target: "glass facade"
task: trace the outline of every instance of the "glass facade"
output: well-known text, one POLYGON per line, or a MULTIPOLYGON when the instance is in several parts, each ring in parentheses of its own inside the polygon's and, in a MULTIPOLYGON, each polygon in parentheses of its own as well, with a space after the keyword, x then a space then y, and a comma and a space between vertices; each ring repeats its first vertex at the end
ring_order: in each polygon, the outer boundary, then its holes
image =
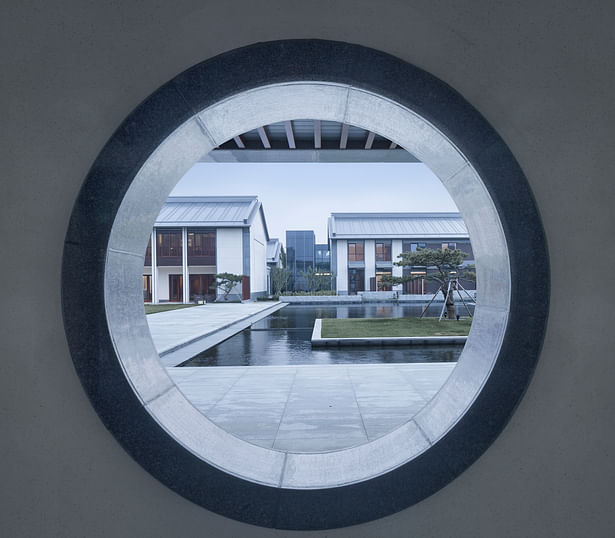
POLYGON ((307 291, 308 287, 307 280, 304 275, 310 268, 315 269, 315 235, 313 231, 309 230, 303 230, 299 231, 286 231, 286 238, 287 267, 291 272, 291 286, 294 291, 307 291))
POLYGON ((328 244, 315 244, 315 268, 318 273, 331 273, 331 264, 329 246, 328 244))

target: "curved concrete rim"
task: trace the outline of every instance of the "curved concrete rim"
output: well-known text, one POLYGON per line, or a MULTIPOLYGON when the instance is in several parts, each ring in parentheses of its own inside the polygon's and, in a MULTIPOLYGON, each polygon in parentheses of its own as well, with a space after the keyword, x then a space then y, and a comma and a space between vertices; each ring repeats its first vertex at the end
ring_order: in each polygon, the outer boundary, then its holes
POLYGON ((281 528, 327 528, 373 519, 416 502, 459 475, 491 442, 509 417, 528 382, 537 359, 546 319, 548 265, 543 232, 528 186, 511 153, 479 114, 449 88, 426 73, 376 51, 339 43, 308 41, 275 42, 242 49, 196 66, 159 90, 124 123, 94 165, 75 208, 66 243, 63 269, 63 306, 69 340, 77 369, 88 392, 107 425, 134 456, 151 437, 158 440, 156 451, 175 455, 176 468, 162 472, 159 464, 140 454, 136 459, 163 481, 203 506, 245 521, 281 528), (457 204, 469 230, 476 258, 478 282, 475 322, 457 367, 432 401, 403 426, 372 442, 344 450, 316 454, 285 453, 252 445, 221 430, 192 406, 170 380, 159 361, 146 325, 139 282, 142 272, 145 244, 159 210, 173 186, 200 156, 236 135, 261 125, 300 117, 342 122, 372 130, 396 142, 428 165, 444 183, 457 204), (97 340, 105 348, 105 362, 84 360, 76 348, 79 337, 74 307, 84 300, 76 292, 83 291, 83 281, 77 286, 71 278, 80 270, 76 261, 85 251, 93 256, 85 264, 103 279, 103 295, 95 293, 97 340), (126 151, 126 139, 138 154, 139 168, 115 164, 121 187, 110 197, 111 216, 101 217, 105 224, 92 233, 94 242, 78 226, 93 216, 86 210, 112 188, 97 182, 104 175, 104 164, 126 151), (189 477, 178 478, 191 467, 218 480, 209 483, 211 488, 221 485, 246 496, 254 487, 260 496, 249 502, 258 506, 258 513, 238 513, 227 501, 212 499, 212 492, 196 492, 189 477), (539 253, 538 274, 523 284, 536 292, 540 308, 513 300, 520 287, 520 271, 528 256, 539 253), (258 76, 240 61, 263 54, 289 71, 288 80, 259 85, 259 79, 272 80, 271 70, 258 76), (356 514, 352 506, 353 495, 406 485, 383 506, 356 514), (196 96, 203 76, 213 76, 223 65, 242 81, 223 81, 205 98, 196 96), (100 390, 107 383, 120 383, 117 390, 130 405, 131 413, 119 419, 110 407, 110 395, 100 390), (389 81, 369 79, 374 67, 385 63, 407 77, 393 90, 389 81), (141 148, 127 127, 139 120, 153 131, 141 148), (431 97, 438 92, 449 99, 441 103, 410 94, 404 86, 412 81, 431 97), (348 508, 332 513, 322 492, 341 494, 348 508), (160 103, 176 106, 182 113, 161 119, 169 131, 150 121, 161 118, 160 103), (296 57, 301 57, 307 74, 317 71, 312 62, 318 57, 321 77, 315 78, 297 75, 296 57), (347 64, 326 62, 328 55, 351 56, 351 64, 363 68, 346 74, 347 64), (521 207, 530 236, 515 228, 517 214, 513 209, 521 207), (141 439, 129 432, 137 416, 147 426, 141 439), (463 115, 469 135, 464 136, 454 123, 463 115), (521 325, 534 327, 532 335, 516 333, 521 325), (291 48, 295 53, 292 68, 284 56, 291 48), (512 382, 505 377, 515 367, 516 379, 512 382), (518 248, 529 241, 531 249, 527 253, 518 248), (263 511, 263 506, 271 501, 277 508, 263 511), (498 410, 489 409, 494 400, 500 400, 498 410), (515 191, 515 205, 505 195, 515 191), (107 374, 93 383, 92 374, 107 374), (408 475, 421 479, 407 485, 408 475), (522 345, 520 361, 514 346, 522 345), (469 449, 453 456, 456 447, 469 449), (503 186, 502 178, 513 182, 503 186))
POLYGON ((437 442, 461 417, 485 382, 497 357, 507 320, 510 292, 510 271, 505 239, 497 213, 480 177, 452 143, 422 117, 390 100, 355 87, 318 81, 270 85, 239 93, 208 108, 187 121, 166 139, 137 173, 118 211, 110 236, 105 274, 105 296, 108 323, 118 356, 126 375, 143 404, 162 427, 179 442, 201 459, 239 477, 272 486, 299 488, 335 487, 372 478, 411 460, 437 442), (237 135, 271 123, 300 118, 309 118, 340 122, 365 128, 382 135, 409 151, 432 169, 449 189, 467 225, 473 245, 477 267, 478 297, 474 324, 467 345, 450 377, 430 403, 401 427, 373 441, 347 449, 323 453, 297 454, 259 447, 228 434, 195 409, 169 378, 154 348, 144 315, 127 320, 125 312, 142 310, 142 293, 138 284, 142 272, 143 256, 156 216, 175 184, 200 156, 237 135), (134 215, 141 215, 137 226, 134 215))

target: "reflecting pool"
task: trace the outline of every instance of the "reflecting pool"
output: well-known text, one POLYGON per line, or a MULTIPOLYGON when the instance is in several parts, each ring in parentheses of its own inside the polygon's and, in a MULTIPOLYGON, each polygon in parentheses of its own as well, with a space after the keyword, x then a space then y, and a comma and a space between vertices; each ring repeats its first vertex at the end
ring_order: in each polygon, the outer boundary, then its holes
MULTIPOLYGON (((310 342, 315 318, 394 318, 419 316, 424 306, 392 303, 369 303, 352 305, 289 305, 214 347, 199 354, 185 362, 180 366, 261 366, 347 364, 377 364, 443 362, 456 362, 464 347, 459 345, 390 347, 368 347, 312 348, 310 342)), ((432 305, 427 312, 427 316, 439 316, 442 305, 432 305)))

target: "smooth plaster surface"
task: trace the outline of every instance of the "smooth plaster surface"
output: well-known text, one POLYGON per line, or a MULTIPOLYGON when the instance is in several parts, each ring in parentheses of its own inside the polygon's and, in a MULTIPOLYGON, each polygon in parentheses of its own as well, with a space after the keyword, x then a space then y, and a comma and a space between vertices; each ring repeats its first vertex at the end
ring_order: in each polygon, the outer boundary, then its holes
POLYGON ((162 7, 153 3, 113 6, 88 1, 40 5, 9 2, 1 7, 3 124, 0 214, 5 241, 3 310, 0 377, 3 436, 2 531, 8 536, 221 536, 283 536, 297 534, 251 527, 216 516, 172 493, 135 464, 108 433, 86 399, 67 350, 59 305, 61 252, 69 216, 80 185, 93 160, 118 124, 141 100, 174 75, 204 58, 257 41, 296 37, 316 37, 360 43, 397 55, 450 83, 490 121, 519 160, 535 194, 549 241, 552 270, 552 296, 548 331, 538 369, 524 399, 504 432, 475 464, 447 487, 410 509, 360 527, 302 534, 307 536, 611 536, 615 527, 612 499, 614 473, 612 421, 613 339, 609 326, 610 309, 599 286, 605 268, 615 263, 611 242, 615 196, 613 185, 612 139, 614 66, 613 9, 603 2, 516 2, 498 6, 486 1, 463 6, 450 2, 284 2, 268 8, 241 0, 232 4, 181 2, 162 7), (587 264, 582 258, 599 249, 601 264, 587 264))

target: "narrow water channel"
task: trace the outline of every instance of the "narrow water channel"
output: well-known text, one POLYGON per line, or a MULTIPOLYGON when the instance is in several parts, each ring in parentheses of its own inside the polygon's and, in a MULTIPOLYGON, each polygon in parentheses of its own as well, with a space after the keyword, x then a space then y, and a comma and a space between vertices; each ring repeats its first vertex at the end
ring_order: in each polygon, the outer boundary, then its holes
MULTIPOLYGON (((458 345, 436 346, 324 348, 311 348, 311 337, 315 318, 389 318, 420 316, 423 306, 391 303, 376 303, 351 305, 289 305, 218 345, 193 357, 181 365, 186 367, 243 366, 315 365, 334 364, 382 364, 438 362, 456 362, 464 347, 458 345)), ((428 309, 427 316, 439 316, 441 307, 436 305, 428 309)))

